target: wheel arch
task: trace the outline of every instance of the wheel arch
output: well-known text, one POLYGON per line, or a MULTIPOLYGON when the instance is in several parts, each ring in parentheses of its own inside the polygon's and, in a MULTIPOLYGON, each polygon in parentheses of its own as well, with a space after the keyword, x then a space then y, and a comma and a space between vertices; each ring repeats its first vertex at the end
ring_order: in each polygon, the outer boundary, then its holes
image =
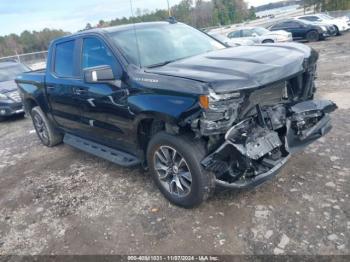
POLYGON ((34 107, 39 106, 39 105, 35 99, 30 97, 23 99, 23 103, 25 111, 29 116, 31 112, 31 111, 34 107))
POLYGON ((146 112, 141 114, 136 118, 134 123, 136 132, 136 138, 137 144, 139 148, 146 152, 148 144, 151 138, 157 133, 161 131, 164 131, 170 134, 175 135, 185 131, 190 133, 190 128, 182 127, 179 124, 179 119, 173 116, 156 112, 146 112))

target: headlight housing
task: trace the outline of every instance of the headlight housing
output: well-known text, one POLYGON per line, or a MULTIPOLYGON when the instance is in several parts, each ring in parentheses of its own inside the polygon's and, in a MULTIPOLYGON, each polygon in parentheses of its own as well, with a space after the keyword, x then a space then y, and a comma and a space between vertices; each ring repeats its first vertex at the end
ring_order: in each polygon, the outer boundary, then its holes
POLYGON ((219 108, 222 107, 222 103, 225 101, 237 98, 239 98, 241 94, 239 93, 241 92, 237 92, 222 94, 218 94, 211 90, 210 91, 209 95, 201 95, 199 99, 199 102, 202 108, 207 109, 212 109, 214 110, 219 108))
POLYGON ((218 94, 211 90, 209 95, 199 96, 199 102, 200 106, 204 109, 200 121, 200 130, 202 135, 208 135, 221 134, 226 132, 232 125, 236 120, 238 116, 239 108, 242 102, 243 98, 239 92, 235 92, 224 94, 218 94))

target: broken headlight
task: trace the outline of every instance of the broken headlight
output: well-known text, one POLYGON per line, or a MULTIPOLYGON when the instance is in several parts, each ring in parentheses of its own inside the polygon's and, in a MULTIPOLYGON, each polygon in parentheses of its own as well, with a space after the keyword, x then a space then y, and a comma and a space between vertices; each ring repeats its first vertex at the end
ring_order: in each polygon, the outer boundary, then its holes
POLYGON ((223 94, 217 94, 211 90, 209 96, 200 96, 200 104, 204 110, 201 119, 200 124, 200 128, 202 135, 212 135, 216 134, 225 133, 232 125, 238 117, 238 109, 242 101, 241 94, 238 92, 223 94))

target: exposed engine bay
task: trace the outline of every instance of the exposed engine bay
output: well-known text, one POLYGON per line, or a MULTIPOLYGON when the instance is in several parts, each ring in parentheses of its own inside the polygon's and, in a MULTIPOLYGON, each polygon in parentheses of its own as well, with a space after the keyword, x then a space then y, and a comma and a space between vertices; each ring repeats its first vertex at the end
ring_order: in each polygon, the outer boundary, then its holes
POLYGON ((331 128, 329 113, 335 110, 336 106, 333 102, 325 100, 309 100, 290 107, 282 104, 272 107, 261 108, 258 104, 256 107, 257 114, 246 119, 233 126, 226 134, 222 145, 205 158, 202 163, 207 170, 214 172, 217 178, 217 182, 230 187, 243 188, 256 185, 261 183, 281 167, 287 160, 291 153, 295 153, 320 137, 326 134, 331 128))
POLYGON ((278 171, 288 159, 291 154, 299 151, 331 130, 331 126, 329 114, 338 107, 332 102, 327 100, 312 100, 315 89, 314 83, 316 67, 314 64, 302 74, 288 80, 282 81, 250 91, 246 90, 224 95, 210 94, 209 109, 204 111, 201 117, 192 123, 192 128, 199 136, 208 138, 207 147, 209 154, 202 162, 203 167, 216 175, 217 183, 230 188, 244 188, 257 185, 263 182, 278 171))

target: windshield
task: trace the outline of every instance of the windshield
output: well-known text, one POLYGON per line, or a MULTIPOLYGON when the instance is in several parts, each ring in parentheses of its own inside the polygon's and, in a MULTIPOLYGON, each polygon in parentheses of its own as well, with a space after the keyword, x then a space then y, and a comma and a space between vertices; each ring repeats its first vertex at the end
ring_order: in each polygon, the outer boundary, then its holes
POLYGON ((330 16, 325 14, 322 14, 318 16, 325 18, 326 19, 334 19, 334 18, 330 16))
POLYGON ((141 28, 136 28, 136 31, 132 30, 128 30, 111 33, 109 34, 112 40, 121 50, 129 61, 129 62, 146 67, 156 66, 165 63, 197 55, 211 51, 225 48, 225 46, 203 33, 189 26, 179 23, 174 24, 158 24, 141 28), (139 47, 140 60, 138 57, 137 47, 139 47))
POLYGON ((19 75, 24 72, 26 72, 30 70, 22 64, 10 64, 12 65, 4 66, 0 66, 0 82, 8 81, 13 80, 19 75))
POLYGON ((216 39, 224 43, 228 42, 229 40, 230 42, 230 39, 220 34, 208 34, 210 35, 216 39))
POLYGON ((268 34, 270 31, 264 28, 260 27, 257 27, 252 30, 257 34, 261 36, 261 35, 268 34))

